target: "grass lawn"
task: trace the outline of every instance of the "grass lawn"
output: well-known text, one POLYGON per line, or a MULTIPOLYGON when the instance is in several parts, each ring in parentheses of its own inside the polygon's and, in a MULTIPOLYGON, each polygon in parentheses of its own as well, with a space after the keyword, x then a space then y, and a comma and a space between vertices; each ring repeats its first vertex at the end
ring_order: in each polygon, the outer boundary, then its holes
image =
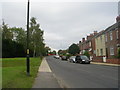
POLYGON ((3 58, 2 61, 2 88, 31 88, 34 82, 34 80, 37 75, 38 70, 39 66, 40 65, 42 60, 39 58, 30 58, 30 76, 27 76, 26 73, 26 58, 3 58))

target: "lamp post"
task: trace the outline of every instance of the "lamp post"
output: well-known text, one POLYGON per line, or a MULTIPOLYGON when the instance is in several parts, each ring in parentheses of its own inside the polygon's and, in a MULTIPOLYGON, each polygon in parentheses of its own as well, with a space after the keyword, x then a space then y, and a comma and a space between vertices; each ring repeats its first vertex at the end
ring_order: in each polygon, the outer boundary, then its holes
POLYGON ((26 67, 27 65, 26 69, 27 67, 26 72, 29 77, 30 73, 30 65, 29 52, 29 0, 28 0, 27 13, 27 55, 26 60, 27 58, 26 63, 26 67))

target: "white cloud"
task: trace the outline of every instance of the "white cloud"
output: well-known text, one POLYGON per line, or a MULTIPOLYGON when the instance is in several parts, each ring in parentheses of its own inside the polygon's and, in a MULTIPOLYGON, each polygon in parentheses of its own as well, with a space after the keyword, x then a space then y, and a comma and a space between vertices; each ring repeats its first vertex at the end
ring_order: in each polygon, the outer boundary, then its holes
POLYGON ((63 40, 64 38, 54 33, 49 33, 45 32, 44 35, 45 33, 44 37, 45 35, 46 40, 52 40, 50 41, 59 40, 63 40))
MULTIPOLYGON (((93 2, 90 3, 86 2, 63 2, 59 3, 55 2, 31 2, 30 5, 30 16, 36 17, 38 22, 45 33, 44 38, 45 36, 45 41, 47 45, 54 49, 64 49, 68 48, 69 45, 73 43, 77 43, 82 39, 80 38, 84 37, 95 30, 100 31, 104 29, 105 29, 114 23, 115 23, 115 19, 117 15, 117 3, 113 2, 109 3, 110 2, 101 2, 103 3, 93 2)), ((20 3, 4 3, 3 9, 3 18, 4 18, 6 23, 7 23, 11 26, 16 26, 20 27, 21 26, 25 28, 26 22, 26 3, 24 2, 20 3)))
MULTIPOLYGON (((32 2, 118 2, 120 0, 73 0, 75 1, 71 0, 30 0, 32 2)), ((28 1, 28 0, 1 0, 1 2, 23 2, 28 1)))

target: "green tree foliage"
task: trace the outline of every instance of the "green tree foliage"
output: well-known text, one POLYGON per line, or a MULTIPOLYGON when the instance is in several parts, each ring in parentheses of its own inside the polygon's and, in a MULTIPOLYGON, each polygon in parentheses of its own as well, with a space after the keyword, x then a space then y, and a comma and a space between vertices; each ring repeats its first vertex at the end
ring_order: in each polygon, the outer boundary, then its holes
POLYGON ((3 20, 2 27, 2 38, 4 39, 8 39, 12 40, 13 38, 13 34, 10 29, 9 30, 7 23, 6 25, 4 21, 3 20))
POLYGON ((40 56, 45 55, 45 46, 43 36, 44 32, 40 29, 40 25, 36 22, 36 18, 32 17, 30 20, 30 46, 33 51, 33 56, 35 57, 36 56, 40 56))
POLYGON ((45 46, 45 54, 46 56, 50 53, 48 52, 51 52, 51 48, 47 46, 46 48, 45 46))
POLYGON ((16 42, 9 39, 2 39, 2 55, 3 59, 5 57, 9 58, 7 57, 23 57, 27 54, 25 54, 25 50, 22 44, 16 42))
POLYGON ((9 29, 12 31, 13 35, 13 41, 17 41, 15 42, 22 44, 26 50, 26 31, 22 28, 18 28, 14 27, 9 29))
POLYGON ((58 54, 61 55, 62 55, 62 50, 58 50, 58 54))
POLYGON ((53 50, 53 54, 56 55, 57 54, 55 50, 53 50))
POLYGON ((58 53, 61 57, 63 55, 66 56, 68 55, 68 50, 59 50, 58 53))
MULTIPOLYGON (((27 45, 26 41, 27 33, 23 28, 19 28, 13 27, 12 28, 8 27, 8 25, 3 22, 2 27, 2 45, 3 45, 2 49, 2 53, 3 53, 2 57, 21 57, 26 56, 26 43, 27 45)), ((30 56, 41 56, 46 55, 47 51, 47 48, 46 50, 44 41, 43 37, 43 33, 44 34, 43 30, 40 29, 40 25, 36 22, 36 18, 32 17, 30 21, 30 28, 29 32, 30 30, 29 35, 30 33, 29 37, 30 35, 29 39, 30 37, 29 42, 30 40, 29 46, 30 52, 30 56)))
POLYGON ((52 51, 51 51, 47 54, 56 55, 56 51, 54 50, 52 51))
MULTIPOLYGON (((0 51, 2 51, 2 27, 0 25, 0 51)), ((2 52, 0 52, 0 58, 2 58, 2 52)))
MULTIPOLYGON (((26 55, 25 52, 25 47, 23 46, 26 44, 22 45, 24 44, 19 42, 19 41, 23 41, 26 39, 22 40, 24 39, 20 40, 17 40, 20 33, 19 31, 18 33, 19 29, 20 28, 12 28, 8 27, 8 25, 3 22, 2 27, 2 57, 24 57, 26 55), (16 38, 15 36, 16 34, 16 38)), ((25 34, 23 33, 22 33, 23 35, 25 34)))
POLYGON ((118 50, 118 58, 120 58, 120 47, 118 50))
POLYGON ((69 47, 68 51, 70 54, 75 55, 78 53, 79 53, 80 49, 79 51, 79 48, 77 44, 73 44, 69 47))
POLYGON ((90 55, 88 51, 85 51, 84 54, 85 55, 89 58, 90 58, 90 55))

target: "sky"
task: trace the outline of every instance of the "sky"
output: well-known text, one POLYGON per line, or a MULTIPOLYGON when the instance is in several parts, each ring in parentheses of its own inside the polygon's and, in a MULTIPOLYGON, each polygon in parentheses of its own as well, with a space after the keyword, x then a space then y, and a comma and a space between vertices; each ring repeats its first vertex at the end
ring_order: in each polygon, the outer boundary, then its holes
MULTIPOLYGON (((35 0, 36 1, 33 1, 31 0, 30 5, 30 17, 35 17, 40 25, 41 29, 44 30, 44 37, 46 45, 50 47, 55 50, 63 49, 67 49, 72 43, 79 43, 80 40, 84 37, 85 37, 94 31, 98 31, 98 32, 105 29, 116 22, 116 20, 115 20, 118 15, 118 0, 115 1, 117 2, 114 2, 111 0, 104 2, 97 1, 99 2, 97 2, 93 1, 89 2, 86 0, 84 2, 76 0, 69 0, 61 1, 59 0, 55 1, 51 0, 51 2, 47 0, 39 2, 35 0)), ((3 18, 5 22, 6 23, 11 27, 21 27, 26 29, 26 22, 27 2, 22 0, 21 2, 16 1, 18 2, 12 1, 14 2, 8 2, 7 0, 5 1, 0 3, 0 12, 2 12, 2 14, 0 14, 0 20, 1 22, 3 18)))

